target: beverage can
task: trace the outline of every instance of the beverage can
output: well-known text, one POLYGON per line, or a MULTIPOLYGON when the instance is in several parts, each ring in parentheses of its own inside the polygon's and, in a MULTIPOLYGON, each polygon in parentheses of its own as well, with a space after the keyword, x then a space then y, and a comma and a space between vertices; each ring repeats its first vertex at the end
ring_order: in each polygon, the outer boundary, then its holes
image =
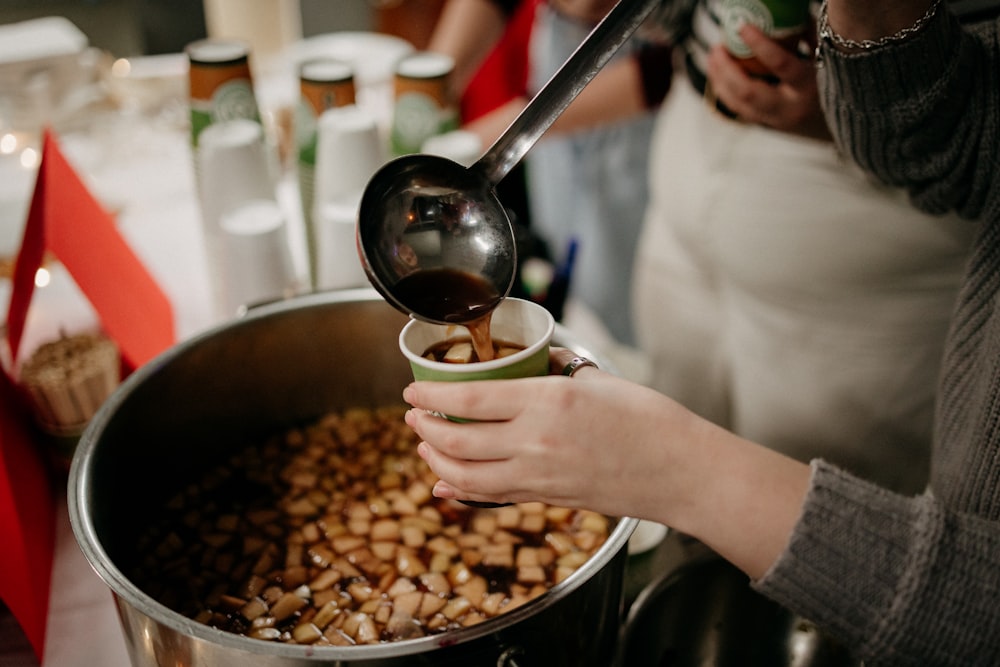
POLYGON ((420 152, 423 144, 428 138, 456 129, 459 125, 458 110, 450 95, 450 78, 454 68, 454 60, 447 55, 424 51, 411 54, 401 59, 397 64, 394 81, 394 93, 395 101, 392 114, 391 145, 394 155, 401 155, 420 152))
POLYGON ((185 49, 189 62, 189 86, 192 144, 197 147, 199 134, 212 123, 225 120, 246 119, 260 121, 260 116, 254 92, 249 60, 249 46, 243 41, 214 39, 209 38, 191 43, 185 49))
POLYGON ((716 0, 715 11, 721 26, 726 47, 733 56, 742 60, 745 68, 753 74, 767 74, 768 70, 756 60, 751 51, 739 35, 739 31, 745 24, 752 24, 764 33, 790 50, 795 50, 807 31, 811 21, 810 0, 716 0))
POLYGON ((316 203, 315 184, 318 143, 319 119, 325 111, 335 108, 351 106, 356 103, 356 91, 353 66, 348 62, 336 58, 322 57, 305 61, 299 67, 300 98, 296 110, 294 128, 297 156, 297 174, 304 221, 309 264, 309 279, 315 287, 318 280, 318 269, 317 240, 314 227, 313 210, 316 203))
POLYGON ((295 120, 295 131, 299 162, 315 166, 315 158, 318 118, 325 111, 332 108, 356 104, 356 92, 353 69, 350 63, 332 58, 318 58, 301 63, 299 70, 300 97, 295 120))
POLYGON ((356 100, 356 93, 353 68, 349 62, 333 58, 317 58, 303 62, 299 67, 300 90, 301 98, 317 116, 324 111, 330 108, 355 104, 356 100))

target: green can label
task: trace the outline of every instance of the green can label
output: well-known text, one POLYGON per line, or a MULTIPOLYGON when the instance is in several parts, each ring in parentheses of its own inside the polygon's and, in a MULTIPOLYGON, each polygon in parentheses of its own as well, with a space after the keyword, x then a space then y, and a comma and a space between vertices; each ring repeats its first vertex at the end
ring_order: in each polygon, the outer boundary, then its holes
POLYGON ((315 167, 316 161, 316 153, 318 137, 318 115, 306 99, 300 99, 295 109, 294 124, 294 131, 299 163, 315 167))
POLYGON ((223 84, 214 91, 210 100, 191 100, 191 124, 193 143, 197 145, 197 140, 202 130, 214 123, 228 120, 245 119, 260 121, 259 112, 251 83, 244 79, 234 79, 223 84))
POLYGON ((457 129, 459 124, 456 110, 440 106, 437 100, 426 94, 414 92, 401 95, 397 98, 394 109, 391 136, 392 151, 397 155, 402 155, 420 152, 425 141, 431 137, 457 129))
POLYGON ((752 24, 766 34, 777 40, 800 33, 805 29, 810 17, 808 0, 720 0, 716 5, 717 16, 722 29, 727 49, 736 57, 749 58, 753 54, 738 34, 743 25, 752 24))

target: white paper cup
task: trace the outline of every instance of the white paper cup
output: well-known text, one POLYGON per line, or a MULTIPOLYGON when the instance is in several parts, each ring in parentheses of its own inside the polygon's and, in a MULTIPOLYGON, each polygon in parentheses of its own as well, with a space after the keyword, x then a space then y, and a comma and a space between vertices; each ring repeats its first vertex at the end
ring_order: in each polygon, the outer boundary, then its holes
POLYGON ((276 188, 276 157, 273 153, 273 147, 266 141, 263 128, 259 123, 244 118, 211 124, 200 133, 196 158, 197 164, 198 194, 206 233, 213 242, 219 235, 219 222, 222 216, 249 201, 275 198, 276 188))
POLYGON ((328 203, 318 207, 313 220, 316 247, 315 262, 316 288, 321 289, 342 289, 368 286, 368 281, 357 250, 356 238, 358 202, 348 203, 328 203))
POLYGON ((423 143, 422 152, 447 158, 466 167, 470 167, 481 157, 484 151, 481 139, 475 134, 466 130, 455 130, 430 137, 423 143))
POLYGON ((288 242, 284 214, 274 200, 253 200, 223 215, 220 221, 221 239, 221 280, 220 290, 223 313, 237 314, 241 307, 286 296, 294 289, 295 274, 288 242))
POLYGON ((313 207, 314 216, 317 207, 327 203, 349 201, 360 196, 372 176, 386 162, 387 150, 383 145, 374 115, 357 105, 349 105, 326 110, 319 117, 317 127, 317 144, 313 207))

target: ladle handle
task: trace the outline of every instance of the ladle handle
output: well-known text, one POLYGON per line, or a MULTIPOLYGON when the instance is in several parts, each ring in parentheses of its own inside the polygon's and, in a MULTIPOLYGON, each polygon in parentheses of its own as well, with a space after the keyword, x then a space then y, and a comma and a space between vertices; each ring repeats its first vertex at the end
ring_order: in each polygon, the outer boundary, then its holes
POLYGON ((477 170, 495 187, 525 155, 528 151, 627 40, 662 0, 620 0, 576 49, 569 58, 534 97, 505 131, 471 168, 477 170))

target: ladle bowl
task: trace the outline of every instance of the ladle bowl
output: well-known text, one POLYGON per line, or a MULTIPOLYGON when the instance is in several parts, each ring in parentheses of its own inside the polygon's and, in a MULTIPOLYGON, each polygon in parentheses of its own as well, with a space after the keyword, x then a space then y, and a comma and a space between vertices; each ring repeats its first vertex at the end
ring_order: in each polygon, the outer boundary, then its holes
POLYGON ((387 300, 403 312, 434 323, 461 324, 475 320, 494 308, 509 292, 514 280, 517 261, 514 233, 508 217, 490 184, 475 171, 443 157, 417 154, 400 157, 386 164, 371 181, 362 198, 360 220, 374 224, 358 224, 359 249, 370 281, 387 300), (456 282, 459 273, 466 276, 464 292, 456 282))
POLYGON ((479 160, 468 168, 442 157, 413 153, 388 162, 371 178, 361 199, 357 233, 358 252, 369 281, 392 306, 417 319, 444 324, 465 324, 487 315, 510 291, 516 274, 517 260, 514 229, 494 189, 662 0, 620 0, 479 160))

